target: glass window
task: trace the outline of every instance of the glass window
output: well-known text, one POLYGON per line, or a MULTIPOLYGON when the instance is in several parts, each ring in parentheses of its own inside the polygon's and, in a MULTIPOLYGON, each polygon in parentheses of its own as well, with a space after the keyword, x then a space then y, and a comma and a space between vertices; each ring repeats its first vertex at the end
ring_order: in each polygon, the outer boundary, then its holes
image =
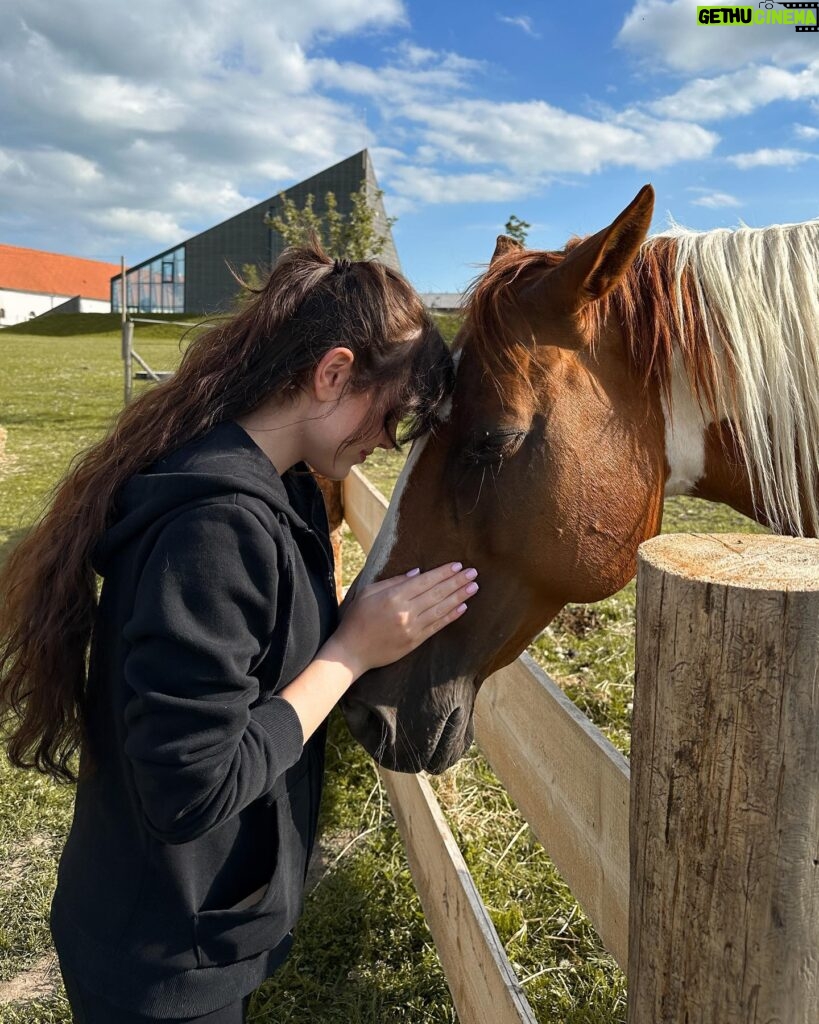
POLYGON ((131 272, 126 275, 127 299, 127 308, 129 312, 138 312, 138 277, 137 272, 131 272))
POLYGON ((151 294, 150 265, 138 269, 138 287, 139 299, 138 303, 140 312, 147 313, 152 311, 151 294))
POLYGON ((161 260, 154 260, 149 267, 149 272, 151 303, 151 312, 163 312, 161 300, 161 260))
MULTIPOLYGON (((129 312, 150 313, 184 313, 185 248, 182 246, 172 252, 155 259, 151 262, 126 273, 127 307, 129 312)), ((115 282, 112 286, 112 310, 119 311, 120 298, 119 283, 115 282)))

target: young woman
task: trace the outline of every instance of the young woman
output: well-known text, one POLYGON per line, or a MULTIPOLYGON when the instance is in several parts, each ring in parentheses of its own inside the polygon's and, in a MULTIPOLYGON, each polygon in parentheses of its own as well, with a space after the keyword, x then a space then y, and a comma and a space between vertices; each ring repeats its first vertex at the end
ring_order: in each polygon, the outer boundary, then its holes
POLYGON ((395 428, 404 419, 422 430, 451 385, 451 363, 445 345, 415 293, 400 276, 377 262, 332 261, 316 245, 286 251, 265 286, 239 313, 193 341, 173 378, 145 392, 121 413, 108 436, 82 456, 58 489, 48 512, 13 552, 0 581, 0 718, 15 718, 6 735, 11 762, 78 783, 73 823, 60 863, 50 923, 75 1021, 81 1024, 132 1024, 155 1020, 239 1024, 252 992, 286 957, 300 910, 306 868, 315 835, 322 781, 326 716, 348 687, 366 670, 396 660, 463 613, 476 586, 474 570, 454 563, 363 587, 338 622, 327 522, 319 490, 306 466, 339 480, 377 447, 393 447, 395 428), (79 749, 78 779, 70 766, 79 749))

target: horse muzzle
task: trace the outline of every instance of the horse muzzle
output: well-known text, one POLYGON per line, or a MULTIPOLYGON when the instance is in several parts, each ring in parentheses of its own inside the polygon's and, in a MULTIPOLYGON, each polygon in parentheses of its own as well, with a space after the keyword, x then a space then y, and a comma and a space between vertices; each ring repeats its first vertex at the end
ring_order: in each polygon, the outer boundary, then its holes
POLYGON ((426 701, 410 709, 369 701, 365 692, 356 692, 358 684, 342 699, 341 707, 352 734, 380 766, 396 772, 415 773, 423 771, 438 775, 458 761, 471 745, 473 737, 472 713, 474 705, 474 688, 470 685, 463 699, 454 704, 448 703, 446 710, 437 712, 425 706, 426 701))

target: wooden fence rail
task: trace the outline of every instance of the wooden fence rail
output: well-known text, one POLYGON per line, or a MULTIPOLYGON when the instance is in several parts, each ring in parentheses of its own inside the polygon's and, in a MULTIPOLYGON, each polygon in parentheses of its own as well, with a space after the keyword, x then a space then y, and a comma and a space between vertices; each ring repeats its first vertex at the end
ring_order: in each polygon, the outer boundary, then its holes
POLYGON ((475 710, 476 741, 499 778, 566 881, 606 946, 625 971, 628 954, 629 885, 629 767, 625 759, 529 656, 524 654, 514 663, 490 677, 479 692, 475 710))
MULTIPOLYGON (((522 811, 612 954, 623 967, 627 960, 628 888, 629 855, 628 844, 629 771, 625 759, 531 660, 525 656, 485 681, 475 706, 476 739, 492 767, 522 811), (505 692, 514 693, 514 699, 504 699, 505 692)), ((402 830, 414 879, 445 970, 461 1024, 504 1024, 533 1018, 470 876, 454 865, 451 836, 440 830, 432 854, 434 829, 426 829, 421 837, 410 829, 402 830), (440 914, 437 909, 451 899, 451 879, 457 876, 473 895, 458 898, 460 917, 440 914), (470 945, 482 942, 482 952, 470 959, 459 953, 449 961, 447 952, 456 940, 455 926, 469 936, 470 945), (491 976, 491 994, 472 999, 473 973, 491 976), (431 871, 422 866, 431 859, 440 869, 431 871)), ((370 549, 383 519, 388 501, 356 468, 344 484, 345 519, 364 550, 370 549)), ((409 815, 417 819, 419 811, 405 808, 428 808, 424 813, 446 826, 432 790, 418 778, 381 771, 399 824, 409 815)))

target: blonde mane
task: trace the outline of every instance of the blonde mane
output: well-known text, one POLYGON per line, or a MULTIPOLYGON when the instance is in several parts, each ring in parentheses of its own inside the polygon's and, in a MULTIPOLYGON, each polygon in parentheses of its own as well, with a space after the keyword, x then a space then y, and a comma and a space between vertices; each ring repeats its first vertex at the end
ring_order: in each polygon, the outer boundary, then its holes
MULTIPOLYGON (((676 226, 644 243, 643 253, 672 238, 674 253, 674 286, 680 324, 685 322, 684 307, 697 309, 709 347, 709 388, 720 408, 730 415, 756 496, 773 530, 798 534, 819 529, 817 494, 819 487, 819 220, 799 224, 696 232, 676 226)), ((681 351, 691 378, 692 358, 701 368, 704 353, 695 353, 683 341, 681 351)))

